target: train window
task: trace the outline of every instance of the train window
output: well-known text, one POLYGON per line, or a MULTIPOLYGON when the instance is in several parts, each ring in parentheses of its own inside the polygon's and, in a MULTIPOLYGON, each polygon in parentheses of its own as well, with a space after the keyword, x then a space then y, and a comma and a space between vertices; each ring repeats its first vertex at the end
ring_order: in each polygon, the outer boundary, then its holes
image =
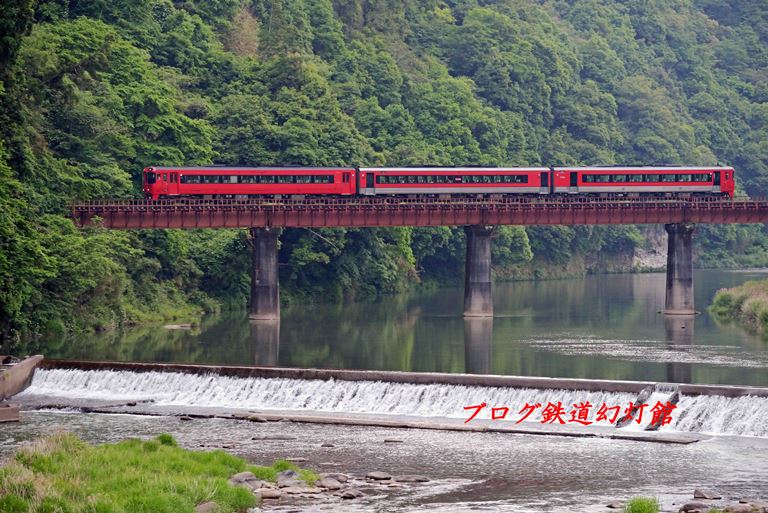
POLYGON ((680 182, 690 182, 692 181, 691 176, 690 174, 678 174, 677 177, 677 181, 680 182))
POLYGON ((604 174, 600 174, 598 175, 594 175, 595 181, 597 183, 606 183, 610 181, 610 175, 604 174))
POLYGON ((711 174, 706 173, 702 173, 700 174, 694 174, 692 177, 692 181, 697 182, 710 182, 712 178, 711 174))
POLYGON ((628 175, 629 180, 627 181, 634 183, 638 183, 643 181, 643 175, 641 174, 630 174, 632 175, 628 175))
POLYGON ((656 174, 647 174, 649 175, 645 175, 645 182, 657 182, 661 181, 660 179, 660 175, 656 174))
POLYGON ((620 175, 616 174, 618 175, 612 175, 612 182, 617 183, 623 183, 627 182, 627 175, 620 175))
POLYGON ((152 172, 148 172, 146 175, 148 184, 154 184, 156 181, 156 174, 152 172))
POLYGON ((518 183, 522 183, 527 184, 528 182, 528 176, 526 175, 517 175, 516 178, 516 182, 518 183))
POLYGON ((167 173, 163 173, 163 175, 161 176, 163 176, 162 180, 165 181, 167 181, 167 173))
POLYGON ((664 174, 662 175, 661 176, 661 181, 664 182, 673 182, 677 179, 675 174, 664 174))
POLYGON ((594 181, 594 175, 589 174, 586 174, 582 175, 582 181, 585 183, 593 183, 594 181))

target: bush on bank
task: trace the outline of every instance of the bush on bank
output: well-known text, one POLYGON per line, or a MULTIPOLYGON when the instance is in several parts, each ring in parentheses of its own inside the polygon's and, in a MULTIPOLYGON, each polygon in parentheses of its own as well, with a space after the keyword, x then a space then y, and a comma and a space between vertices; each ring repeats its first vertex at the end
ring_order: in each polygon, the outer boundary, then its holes
POLYGON ((627 513, 658 513, 660 508, 657 498, 647 497, 635 497, 630 500, 625 507, 624 512, 627 513))
POLYGON ((248 465, 245 461, 222 451, 198 452, 181 449, 170 435, 164 434, 147 441, 131 439, 114 444, 90 446, 71 434, 56 434, 42 439, 20 449, 12 460, 0 468, 0 511, 7 513, 174 513, 193 512, 196 505, 209 501, 219 504, 219 513, 243 512, 257 503, 255 496, 245 488, 233 486, 227 482, 233 474, 251 470, 258 478, 275 481, 278 472, 291 468, 298 471, 305 481, 314 482, 317 477, 313 472, 298 469, 287 461, 279 461, 270 467, 248 465))
POLYGON ((764 331, 768 325, 768 280, 749 281, 737 287, 719 290, 716 294, 710 307, 710 311, 718 320, 725 322, 735 320, 748 328, 758 331, 764 331))

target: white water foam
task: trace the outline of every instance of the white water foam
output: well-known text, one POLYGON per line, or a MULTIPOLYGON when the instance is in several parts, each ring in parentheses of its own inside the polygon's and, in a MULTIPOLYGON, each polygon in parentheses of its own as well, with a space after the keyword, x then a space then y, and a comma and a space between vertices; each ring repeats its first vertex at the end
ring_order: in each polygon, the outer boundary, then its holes
MULTIPOLYGON (((527 420, 540 421, 542 409, 549 403, 561 403, 566 413, 561 417, 568 422, 574 404, 588 402, 593 406, 588 417, 593 422, 600 404, 622 406, 622 411, 637 398, 634 394, 433 384, 428 385, 369 381, 309 380, 278 378, 247 378, 165 372, 136 373, 127 371, 53 369, 37 371, 31 386, 21 394, 83 400, 150 401, 159 406, 199 406, 264 410, 278 410, 405 415, 432 417, 468 418, 472 411, 463 407, 487 403, 476 418, 487 419, 491 417, 491 408, 508 407, 509 412, 504 421, 516 422, 523 416, 519 413, 525 404, 541 404, 527 420)), ((661 429, 716 434, 768 436, 768 398, 751 397, 729 398, 718 396, 682 397, 672 415, 673 422, 661 429)), ((664 401, 664 394, 653 395, 644 414, 649 416, 656 399, 664 401)), ((609 425, 602 421, 596 425, 609 425)))

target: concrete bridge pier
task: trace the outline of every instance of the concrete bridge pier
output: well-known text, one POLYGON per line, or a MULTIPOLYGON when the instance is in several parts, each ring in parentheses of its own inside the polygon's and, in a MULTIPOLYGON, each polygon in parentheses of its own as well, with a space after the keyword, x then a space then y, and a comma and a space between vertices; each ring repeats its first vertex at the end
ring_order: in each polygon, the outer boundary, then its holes
POLYGON ((666 277, 666 297, 664 314, 669 315, 692 315, 696 313, 694 309, 694 295, 692 252, 692 236, 695 230, 695 224, 679 223, 681 224, 666 224, 665 228, 668 234, 668 247, 666 277))
POLYGON ((493 307, 491 291, 491 235, 493 231, 493 226, 473 225, 464 227, 466 239, 465 281, 464 300, 464 317, 493 317, 493 307))
POLYGON ((277 242, 281 230, 273 228, 250 228, 250 238, 252 253, 250 310, 249 318, 253 320, 277 320, 280 316, 277 242))

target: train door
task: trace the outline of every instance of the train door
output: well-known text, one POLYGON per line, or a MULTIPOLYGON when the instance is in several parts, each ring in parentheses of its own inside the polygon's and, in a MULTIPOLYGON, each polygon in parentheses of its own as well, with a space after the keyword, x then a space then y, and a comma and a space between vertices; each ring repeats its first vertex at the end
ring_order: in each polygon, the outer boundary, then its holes
POLYGON ((577 193, 578 191, 578 172, 574 171, 570 171, 570 187, 569 192, 573 193, 577 193))
POLYGON ((158 173, 158 178, 160 193, 162 196, 168 195, 169 190, 168 183, 168 172, 158 173))
POLYGON ((169 174, 169 178, 168 193, 172 195, 178 195, 178 172, 173 172, 169 174))
POLYGON ((369 170, 365 171, 360 171, 359 174, 361 182, 359 192, 363 195, 375 195, 375 173, 369 170))
POLYGON ((540 174, 541 177, 540 194, 550 194, 549 179, 550 171, 545 171, 540 174))
POLYGON ((713 188, 713 192, 717 193, 721 192, 721 172, 719 171, 715 171, 714 173, 713 188))
POLYGON ((351 174, 350 172, 342 172, 342 181, 341 194, 346 195, 354 194, 354 186, 352 185, 351 174))

